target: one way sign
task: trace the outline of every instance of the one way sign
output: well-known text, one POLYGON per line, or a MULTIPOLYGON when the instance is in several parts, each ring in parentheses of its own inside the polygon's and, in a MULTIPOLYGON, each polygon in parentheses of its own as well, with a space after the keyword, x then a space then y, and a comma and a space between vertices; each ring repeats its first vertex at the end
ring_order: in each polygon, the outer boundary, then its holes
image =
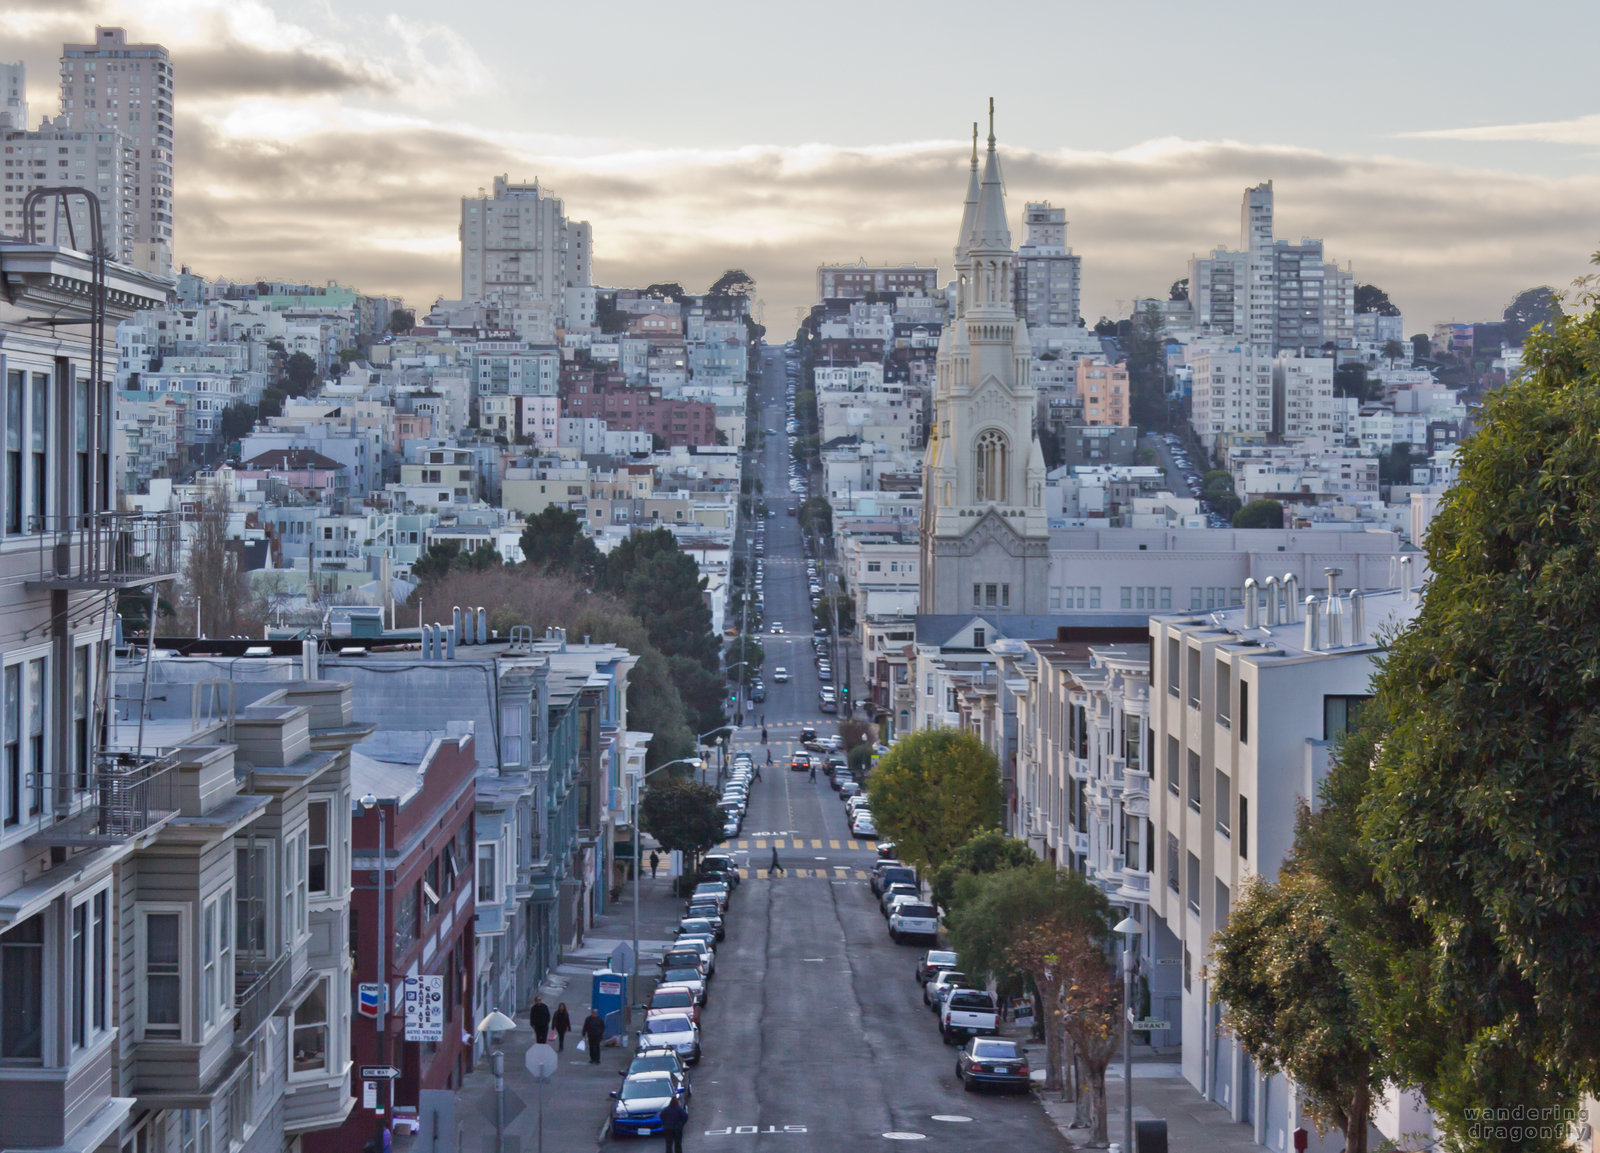
POLYGON ((401 1072, 398 1068, 388 1065, 376 1065, 374 1066, 360 1066, 359 1071, 359 1078, 368 1080, 375 1079, 395 1079, 401 1076, 401 1072))

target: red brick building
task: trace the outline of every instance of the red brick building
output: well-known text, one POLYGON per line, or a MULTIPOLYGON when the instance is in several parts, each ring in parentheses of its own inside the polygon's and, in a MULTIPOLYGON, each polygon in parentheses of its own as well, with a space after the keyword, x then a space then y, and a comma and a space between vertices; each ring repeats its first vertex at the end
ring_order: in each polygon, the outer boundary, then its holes
POLYGON ((695 446, 716 444, 716 406, 710 402, 663 399, 659 389, 629 387, 620 373, 577 369, 563 370, 561 382, 562 417, 603 418, 613 430, 647 431, 659 437, 668 446, 695 446))
MULTIPOLYGON (((378 982, 380 937, 387 937, 386 974, 391 994, 381 1039, 374 1018, 358 1014, 351 1022, 351 1055, 354 1065, 392 1065, 402 1072, 392 1083, 393 1105, 416 1106, 422 1089, 457 1090, 472 1064, 472 986, 474 970, 475 750, 471 729, 378 733, 352 751, 352 888, 350 930, 354 964, 352 1004, 360 1006, 359 984, 378 982), (443 1032, 439 1041, 405 1041, 404 978, 422 975, 443 977, 443 1032), (382 812, 386 863, 383 926, 378 917, 379 808, 382 812), (368 794, 378 799, 371 812, 360 801, 368 794)), ((341 1153, 362 1148, 390 1118, 390 1086, 376 1082, 379 1112, 362 1106, 363 1080, 353 1073, 351 1083, 357 1104, 342 1127, 305 1135, 304 1153, 341 1153)))

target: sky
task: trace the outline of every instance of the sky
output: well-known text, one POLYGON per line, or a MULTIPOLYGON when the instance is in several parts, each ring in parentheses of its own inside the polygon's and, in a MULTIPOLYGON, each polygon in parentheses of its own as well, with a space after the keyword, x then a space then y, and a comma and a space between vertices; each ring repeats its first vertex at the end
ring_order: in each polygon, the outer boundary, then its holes
POLYGON ((1025 200, 1066 208, 1071 247, 1082 256, 1085 318, 1126 315, 1135 296, 1164 295, 1191 257, 1236 241, 1243 188, 1274 180, 1278 236, 1323 238, 1328 256, 1387 290, 1416 332, 1442 321, 1494 319, 1517 291, 1540 284, 1568 287, 1600 247, 1600 95, 1591 54, 1600 37, 1600 3, 1556 0, 1299 4, 1185 0, 789 3, 692 0, 566 4, 416 0, 8 0, 0 12, 0 60, 26 62, 32 120, 56 113, 59 45, 90 40, 97 23, 170 48, 177 80, 176 258, 200 274, 237 279, 333 280, 420 306, 459 294, 459 204, 501 175, 542 182, 593 227, 596 283, 627 286, 672 279, 697 292, 731 266, 749 271, 773 333, 784 334, 813 299, 819 262, 951 264, 972 131, 992 95, 1015 240, 1025 200))

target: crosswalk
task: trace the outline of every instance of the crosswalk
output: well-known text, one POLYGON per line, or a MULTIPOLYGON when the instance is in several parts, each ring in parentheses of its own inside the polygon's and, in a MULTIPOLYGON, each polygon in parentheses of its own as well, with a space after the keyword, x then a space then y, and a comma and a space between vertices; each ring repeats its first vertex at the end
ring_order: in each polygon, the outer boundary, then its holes
MULTIPOLYGON (((824 839, 812 838, 771 838, 757 837, 735 840, 734 847, 738 849, 807 849, 820 849, 824 847, 824 839)), ((842 848, 850 850, 858 850, 862 847, 858 841, 849 839, 843 840, 832 839, 826 841, 826 846, 831 849, 838 850, 842 848)))
MULTIPOLYGON (((833 881, 848 881, 865 882, 871 876, 867 871, 836 866, 831 868, 797 868, 780 870, 780 876, 815 879, 827 879, 833 881)), ((767 879, 772 875, 766 868, 748 869, 743 868, 738 871, 741 878, 767 879)))

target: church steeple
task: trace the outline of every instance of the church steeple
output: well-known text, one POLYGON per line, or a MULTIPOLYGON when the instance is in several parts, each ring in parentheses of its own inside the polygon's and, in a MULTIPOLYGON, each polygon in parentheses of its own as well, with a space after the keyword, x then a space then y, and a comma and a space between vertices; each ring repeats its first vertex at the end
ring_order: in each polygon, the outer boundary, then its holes
POLYGON ((976 220, 980 193, 980 184, 978 166, 978 123, 974 122, 972 128, 972 149, 969 182, 957 243, 954 251, 958 269, 966 266, 969 238, 976 220))
MULTIPOLYGON (((980 252, 1011 252, 1012 244, 1006 217, 1003 186, 996 147, 993 98, 990 98, 990 129, 987 142, 988 146, 975 217, 966 244, 969 253, 980 252)), ((976 162, 976 148, 974 154, 974 166, 976 162)))

